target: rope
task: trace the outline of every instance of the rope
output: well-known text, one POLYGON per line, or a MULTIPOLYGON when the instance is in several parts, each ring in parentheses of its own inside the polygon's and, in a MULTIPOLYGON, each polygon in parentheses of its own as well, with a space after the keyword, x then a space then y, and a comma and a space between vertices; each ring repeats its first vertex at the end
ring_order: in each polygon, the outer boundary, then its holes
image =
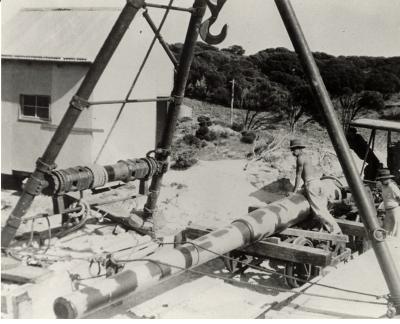
MULTIPOLYGON (((151 43, 139 69, 131 86, 124 100, 128 100, 141 74, 150 54, 157 39, 157 36, 155 35, 151 43)), ((108 133, 106 138, 95 159, 94 163, 97 163, 114 130, 117 123, 126 105, 124 102, 121 106, 119 111, 108 133)), ((158 28, 157 33, 158 34, 160 33, 162 28, 169 13, 172 4, 174 0, 170 0, 168 7, 165 12, 163 17, 158 28)))
POLYGON ((256 288, 261 287, 274 291, 279 292, 285 292, 293 294, 300 294, 308 296, 323 298, 338 300, 354 302, 371 304, 380 305, 387 305, 386 303, 376 302, 349 298, 330 296, 312 293, 303 292, 290 290, 291 289, 280 288, 269 286, 262 284, 255 284, 247 282, 243 282, 230 278, 228 278, 210 273, 186 268, 160 261, 156 260, 143 258, 144 259, 120 260, 116 261, 123 263, 134 262, 150 262, 155 263, 158 265, 163 265, 201 275, 209 276, 229 282, 242 284, 256 288))

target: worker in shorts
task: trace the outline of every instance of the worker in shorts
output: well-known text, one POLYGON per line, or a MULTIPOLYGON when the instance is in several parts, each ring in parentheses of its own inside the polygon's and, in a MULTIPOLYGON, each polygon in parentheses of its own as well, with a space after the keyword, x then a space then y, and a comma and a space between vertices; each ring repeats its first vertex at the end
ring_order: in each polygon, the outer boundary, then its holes
POLYGON ((382 194, 383 202, 385 210, 385 216, 383 224, 383 228, 387 231, 389 235, 394 236, 400 239, 400 190, 396 183, 392 180, 394 176, 390 174, 390 170, 386 168, 378 170, 378 175, 376 180, 381 182, 382 186, 382 194))
POLYGON ((301 181, 305 182, 304 183, 305 194, 311 207, 311 210, 314 215, 328 231, 329 233, 336 234, 341 234, 342 232, 338 224, 328 210, 327 206, 328 200, 324 190, 323 185, 316 173, 316 171, 312 164, 310 159, 303 150, 306 147, 298 138, 290 141, 290 149, 292 153, 296 158, 296 174, 295 183, 293 191, 295 194, 301 187, 301 181))

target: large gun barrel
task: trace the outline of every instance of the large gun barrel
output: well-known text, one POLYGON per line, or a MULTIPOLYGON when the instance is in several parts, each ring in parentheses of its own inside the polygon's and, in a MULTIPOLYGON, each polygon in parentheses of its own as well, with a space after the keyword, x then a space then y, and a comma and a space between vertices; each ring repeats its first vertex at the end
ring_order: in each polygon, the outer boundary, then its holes
MULTIPOLYGON (((216 257, 215 253, 224 254, 236 249, 246 246, 260 239, 271 235, 306 219, 310 213, 310 207, 306 198, 301 194, 294 195, 280 200, 252 212, 241 218, 237 219, 224 228, 216 230, 189 243, 184 244, 174 249, 162 249, 148 257, 149 261, 140 261, 126 264, 125 270, 110 278, 87 285, 82 289, 65 296, 57 298, 54 303, 54 312, 58 318, 77 318, 85 316, 92 312, 124 298, 131 293, 142 290, 156 284, 165 278, 189 268, 200 265, 216 257)), ((340 200, 341 194, 339 188, 333 184, 333 180, 323 180, 329 191, 329 196, 340 200)))

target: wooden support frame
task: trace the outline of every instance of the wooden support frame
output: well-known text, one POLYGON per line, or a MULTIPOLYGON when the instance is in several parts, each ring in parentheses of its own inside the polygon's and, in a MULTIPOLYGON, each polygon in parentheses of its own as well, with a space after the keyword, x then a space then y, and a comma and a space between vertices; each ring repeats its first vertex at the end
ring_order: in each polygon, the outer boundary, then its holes
POLYGON ((368 238, 367 232, 363 223, 359 222, 342 219, 336 219, 336 221, 340 227, 343 233, 344 234, 352 236, 356 236, 362 238, 368 238))
POLYGON ((324 267, 331 264, 331 252, 322 249, 302 246, 280 241, 276 243, 260 241, 238 250, 239 251, 249 255, 254 256, 277 259, 279 260, 298 263, 309 264, 324 267))
MULTIPOLYGON (((323 267, 336 264, 342 260, 350 256, 351 252, 350 249, 346 249, 344 252, 337 256, 333 256, 332 252, 317 248, 298 245, 283 241, 278 237, 272 236, 242 248, 235 250, 247 255, 258 257, 281 260, 282 261, 309 264, 316 266, 323 267)), ((314 239, 319 239, 323 240, 340 242, 344 243, 349 241, 347 235, 334 235, 297 229, 287 229, 279 233, 285 235, 302 236, 314 239)), ((187 240, 192 240, 207 234, 213 230, 213 229, 195 225, 187 228, 183 231, 183 238, 187 240)))
POLYGON ((348 243, 349 239, 347 235, 332 234, 321 232, 309 231, 300 229, 288 228, 279 233, 279 234, 283 235, 294 236, 300 236, 314 240, 323 240, 335 242, 339 242, 348 243))

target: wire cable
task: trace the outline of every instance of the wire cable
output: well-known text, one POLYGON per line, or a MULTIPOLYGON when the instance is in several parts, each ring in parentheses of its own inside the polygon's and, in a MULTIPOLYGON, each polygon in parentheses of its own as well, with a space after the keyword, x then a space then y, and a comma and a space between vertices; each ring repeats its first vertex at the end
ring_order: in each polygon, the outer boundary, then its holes
POLYGON ((223 258, 241 263, 242 265, 246 265, 254 269, 262 271, 268 273, 277 275, 281 277, 295 279, 304 283, 305 284, 307 283, 311 285, 321 286, 322 287, 341 291, 351 293, 372 297, 379 299, 386 297, 382 296, 346 289, 332 286, 318 283, 285 274, 281 273, 258 266, 251 264, 251 262, 247 262, 236 259, 223 254, 218 253, 209 249, 203 247, 197 244, 192 242, 180 243, 174 243, 159 243, 162 244, 178 244, 182 245, 187 243, 191 244, 197 248, 199 248, 223 258))
POLYGON ((308 296, 338 300, 354 302, 371 304, 380 305, 388 305, 385 303, 370 301, 368 301, 357 299, 340 297, 330 296, 312 293, 308 293, 301 291, 295 291, 288 289, 268 286, 263 284, 255 284, 247 282, 243 282, 230 278, 226 278, 222 276, 211 273, 190 269, 160 261, 151 259, 142 258, 140 259, 117 260, 115 261, 123 263, 134 262, 150 262, 155 263, 158 265, 162 265, 167 266, 178 269, 191 272, 196 274, 208 276, 212 277, 226 281, 245 285, 255 287, 263 287, 263 288, 278 292, 285 292, 295 294, 300 294, 308 296))
MULTIPOLYGON (((135 87, 138 80, 150 55, 150 54, 157 39, 157 35, 155 35, 143 60, 141 65, 129 90, 124 100, 128 100, 135 87)), ((119 111, 105 139, 105 140, 96 157, 94 163, 97 163, 113 132, 126 105, 124 102, 121 106, 119 111)), ((170 0, 168 7, 166 10, 158 28, 157 33, 158 34, 160 33, 162 28, 169 13, 172 4, 174 0, 170 0)))

